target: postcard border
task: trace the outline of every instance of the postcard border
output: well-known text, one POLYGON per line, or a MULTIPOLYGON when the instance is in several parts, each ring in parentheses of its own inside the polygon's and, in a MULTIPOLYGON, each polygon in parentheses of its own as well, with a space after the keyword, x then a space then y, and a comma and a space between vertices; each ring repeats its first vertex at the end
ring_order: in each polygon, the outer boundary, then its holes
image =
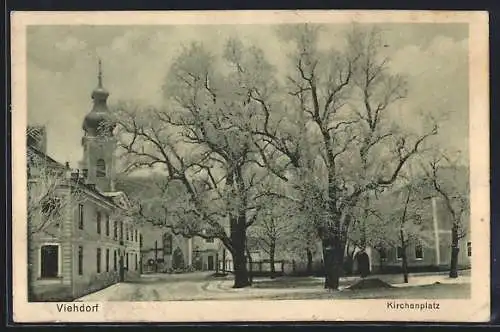
POLYGON ((11 12, 11 34, 12 148, 12 194, 12 243, 16 243, 16 250, 12 250, 13 304, 14 322, 152 322, 259 321, 421 321, 448 322, 458 321, 469 322, 484 322, 490 319, 490 271, 489 140, 489 115, 488 16, 486 12, 404 11, 270 11, 254 11, 166 12, 54 12, 11 12), (100 24, 105 25, 160 24, 254 24, 299 23, 305 21, 323 23, 347 23, 353 21, 371 23, 404 22, 453 23, 462 22, 470 25, 469 42, 469 62, 470 98, 469 103, 470 125, 470 160, 472 241, 475 245, 472 255, 471 290, 471 300, 439 300, 443 310, 431 312, 388 312, 385 308, 386 300, 366 300, 334 301, 328 300, 278 301, 120 302, 99 303, 103 310, 91 315, 83 313, 63 314, 57 312, 55 303, 27 303, 26 284, 26 187, 22 184, 26 183, 26 145, 25 130, 27 121, 26 88, 26 29, 27 25, 100 24), (208 312, 206 308, 217 308, 208 312))

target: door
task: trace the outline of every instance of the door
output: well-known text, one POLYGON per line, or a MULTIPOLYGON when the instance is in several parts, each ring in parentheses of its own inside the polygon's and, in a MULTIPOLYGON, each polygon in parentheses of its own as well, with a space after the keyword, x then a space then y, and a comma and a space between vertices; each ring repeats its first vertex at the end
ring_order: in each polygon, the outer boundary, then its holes
POLYGON ((58 256, 59 247, 56 245, 46 245, 41 247, 41 278, 55 278, 58 276, 58 272, 59 268, 58 263, 59 263, 58 256))
POLYGON ((214 270, 214 256, 208 256, 208 270, 214 270))

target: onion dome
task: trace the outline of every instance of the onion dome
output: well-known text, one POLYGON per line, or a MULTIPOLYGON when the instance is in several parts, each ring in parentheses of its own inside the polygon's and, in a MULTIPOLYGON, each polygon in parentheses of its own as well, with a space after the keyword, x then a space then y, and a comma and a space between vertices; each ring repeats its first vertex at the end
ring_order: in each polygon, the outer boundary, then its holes
POLYGON ((110 93, 103 87, 102 80, 102 69, 101 60, 99 60, 98 81, 98 86, 93 91, 91 96, 93 101, 93 109, 85 116, 82 127, 87 134, 91 136, 111 136, 114 128, 114 122, 112 124, 109 110, 107 104, 107 99, 110 93))

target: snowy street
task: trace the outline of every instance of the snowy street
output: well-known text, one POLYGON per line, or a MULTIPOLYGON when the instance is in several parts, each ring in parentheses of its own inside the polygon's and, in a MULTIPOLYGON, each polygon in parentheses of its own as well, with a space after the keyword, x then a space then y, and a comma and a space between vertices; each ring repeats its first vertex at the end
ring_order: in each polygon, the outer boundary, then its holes
POLYGON ((470 291, 470 277, 467 273, 456 279, 450 279, 444 275, 420 275, 410 276, 410 284, 397 283, 399 275, 380 276, 392 284, 393 288, 387 289, 369 289, 353 291, 344 289, 358 280, 358 278, 346 278, 342 279, 340 292, 330 292, 322 288, 322 279, 311 277, 293 277, 278 278, 273 280, 266 278, 255 279, 252 287, 240 289, 232 289, 232 278, 213 278, 210 273, 192 273, 175 275, 164 274, 144 275, 137 282, 123 283, 116 284, 95 293, 83 297, 77 300, 89 302, 98 301, 170 301, 193 300, 226 300, 267 299, 271 300, 284 299, 313 299, 336 298, 341 299, 364 298, 423 298, 430 299, 441 298, 468 298, 470 291))

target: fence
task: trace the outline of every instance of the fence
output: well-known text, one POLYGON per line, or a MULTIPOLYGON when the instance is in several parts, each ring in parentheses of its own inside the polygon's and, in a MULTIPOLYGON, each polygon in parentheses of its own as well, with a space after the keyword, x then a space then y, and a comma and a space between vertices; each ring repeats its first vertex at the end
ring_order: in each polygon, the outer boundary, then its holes
MULTIPOLYGON (((322 262, 313 262, 309 268, 307 262, 295 261, 278 260, 274 262, 274 268, 275 276, 282 276, 287 275, 291 276, 296 275, 323 275, 323 266, 322 262)), ((259 261, 252 261, 251 263, 247 262, 247 269, 252 276, 271 276, 271 262, 268 260, 261 260, 259 261)), ((233 266, 232 261, 227 260, 224 268, 222 262, 219 262, 219 272, 228 272, 233 273, 233 266)))

